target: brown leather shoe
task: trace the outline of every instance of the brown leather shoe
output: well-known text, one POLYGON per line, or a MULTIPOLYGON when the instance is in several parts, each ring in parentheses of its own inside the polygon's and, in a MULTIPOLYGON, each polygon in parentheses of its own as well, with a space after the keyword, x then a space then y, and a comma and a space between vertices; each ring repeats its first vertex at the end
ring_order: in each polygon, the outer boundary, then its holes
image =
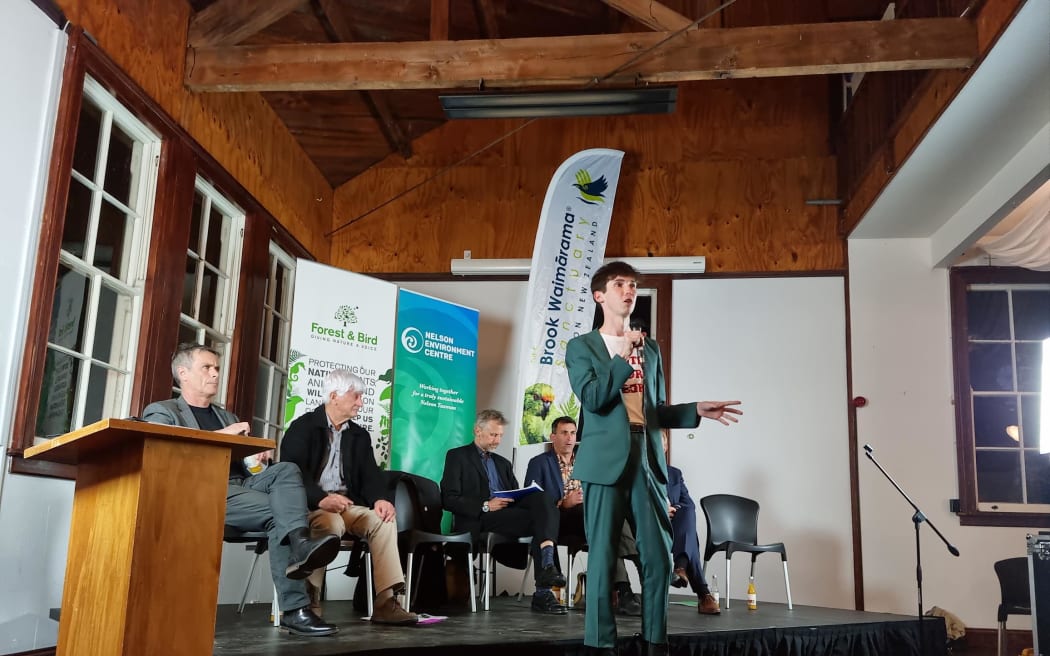
POLYGON ((418 623, 418 616, 414 613, 406 611, 398 602, 396 596, 394 596, 381 603, 377 603, 373 610, 371 618, 371 622, 380 624, 399 625, 406 625, 418 623))
POLYGON ((720 615, 720 605, 711 594, 706 594, 699 600, 698 607, 698 611, 700 614, 711 615, 720 615))

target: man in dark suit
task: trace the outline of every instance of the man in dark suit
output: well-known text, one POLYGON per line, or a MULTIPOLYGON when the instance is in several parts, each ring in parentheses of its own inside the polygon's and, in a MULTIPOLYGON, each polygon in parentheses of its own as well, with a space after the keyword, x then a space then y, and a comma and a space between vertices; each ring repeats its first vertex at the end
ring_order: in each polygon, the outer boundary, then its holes
MULTIPOLYGON (((367 540, 373 563, 376 596, 371 622, 383 624, 416 624, 418 617, 400 606, 396 595, 403 590, 404 580, 398 549, 394 507, 386 475, 376 464, 370 433, 353 421, 363 404, 364 382, 348 370, 336 368, 326 376, 322 384, 323 404, 292 422, 282 439, 280 452, 283 461, 296 464, 301 471, 310 513, 308 519, 315 535, 349 533, 367 540)), ((317 571, 308 579, 312 591, 321 589, 325 572, 317 571)))
MULTIPOLYGON (((559 540, 564 543, 566 536, 585 537, 583 518, 583 497, 580 482, 572 477, 577 434, 577 423, 571 417, 563 416, 553 420, 549 450, 534 457, 529 461, 525 477, 526 483, 537 482, 555 503, 560 516, 559 540)), ((614 586, 617 593, 616 610, 620 615, 641 616, 641 605, 631 589, 624 559, 637 560, 637 548, 629 527, 625 521, 621 534, 614 578, 614 586)))
MULTIPOLYGON (((225 524, 242 531, 268 531, 271 572, 282 614, 280 627, 297 635, 316 636, 330 635, 338 631, 337 627, 322 620, 311 611, 303 579, 312 571, 325 566, 338 555, 339 537, 329 534, 312 538, 307 522, 306 496, 298 467, 288 463, 277 463, 254 475, 247 470, 241 460, 231 462, 226 504, 225 524)), ((212 402, 219 390, 219 353, 212 348, 195 344, 181 344, 172 358, 172 372, 181 392, 180 398, 154 402, 144 409, 142 419, 154 423, 234 434, 248 434, 251 426, 212 402)))
POLYGON ((657 343, 629 325, 637 294, 638 272, 624 262, 610 262, 593 273, 590 287, 594 298, 603 311, 602 327, 569 340, 566 350, 566 363, 571 387, 580 400, 586 434, 577 455, 573 473, 583 484, 585 528, 589 543, 587 604, 585 623, 585 644, 600 650, 613 650, 617 636, 610 594, 618 539, 624 519, 630 522, 639 547, 642 575, 642 637, 652 651, 666 651, 668 591, 672 569, 670 527, 666 494, 666 466, 660 443, 661 429, 696 427, 703 416, 726 424, 737 419, 739 401, 703 402, 667 405, 662 359, 657 343))
MULTIPOLYGON (((711 593, 703 573, 697 529, 696 507, 685 484, 683 475, 681 470, 668 464, 667 494, 673 537, 671 552, 674 570, 672 574, 671 583, 672 587, 684 587, 689 584, 698 599, 698 610, 699 614, 714 615, 720 614, 720 605, 711 593)), ((669 447, 666 435, 663 439, 663 446, 665 455, 669 447)))
POLYGON ((554 553, 558 532, 558 515, 553 502, 543 493, 533 493, 516 500, 497 496, 494 492, 520 488, 509 461, 494 452, 500 443, 507 421, 503 414, 495 410, 484 410, 477 414, 474 430, 474 441, 470 444, 449 450, 447 454, 441 484, 443 506, 453 514, 453 525, 456 531, 494 532, 510 536, 532 536, 532 553, 535 564, 535 589, 531 606, 533 611, 551 614, 563 614, 568 611, 558 603, 551 590, 552 586, 565 587, 565 579, 556 566, 554 553))

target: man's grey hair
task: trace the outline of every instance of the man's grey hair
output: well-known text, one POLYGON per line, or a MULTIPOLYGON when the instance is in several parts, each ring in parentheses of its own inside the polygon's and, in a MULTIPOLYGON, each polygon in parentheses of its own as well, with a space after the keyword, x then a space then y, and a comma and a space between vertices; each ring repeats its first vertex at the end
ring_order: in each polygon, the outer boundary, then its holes
POLYGON ((479 412, 476 417, 475 428, 480 429, 486 424, 492 421, 498 422, 500 426, 505 426, 509 423, 504 415, 500 411, 493 409, 486 409, 479 412))
POLYGON ((192 366, 194 354, 201 351, 210 353, 221 359, 221 353, 217 350, 211 347, 199 344, 191 343, 182 343, 177 348, 172 357, 171 366, 172 375, 177 385, 179 382, 178 368, 185 368, 190 369, 192 366))
POLYGON ((326 375, 323 381, 322 390, 324 401, 327 403, 333 392, 338 396, 342 396, 348 392, 352 391, 360 393, 364 393, 365 389, 365 384, 361 378, 346 369, 334 369, 326 375))

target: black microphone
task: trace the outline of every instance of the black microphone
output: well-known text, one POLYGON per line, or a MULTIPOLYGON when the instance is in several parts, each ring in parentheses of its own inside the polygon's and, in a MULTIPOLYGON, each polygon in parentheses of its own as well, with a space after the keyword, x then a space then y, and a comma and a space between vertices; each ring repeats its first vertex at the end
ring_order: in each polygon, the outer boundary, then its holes
POLYGON ((869 454, 871 454, 873 450, 870 444, 865 444, 863 447, 864 451, 868 453, 869 454))

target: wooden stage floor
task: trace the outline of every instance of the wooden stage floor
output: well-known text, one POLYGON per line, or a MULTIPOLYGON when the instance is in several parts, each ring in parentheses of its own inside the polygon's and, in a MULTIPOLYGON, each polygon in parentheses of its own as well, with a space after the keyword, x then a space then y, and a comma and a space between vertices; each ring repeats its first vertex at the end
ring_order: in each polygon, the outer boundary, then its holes
MULTIPOLYGON (((471 614, 468 606, 449 606, 441 611, 450 617, 440 624, 408 627, 385 627, 362 620, 349 601, 330 601, 325 604, 325 618, 341 627, 338 635, 320 638, 302 638, 280 632, 268 623, 269 604, 247 606, 243 615, 237 615, 235 606, 219 607, 214 652, 215 656, 317 656, 398 654, 515 656, 519 654, 570 655, 583 654, 583 610, 573 610, 564 616, 544 616, 530 611, 527 597, 519 603, 511 596, 492 599, 490 611, 471 614)), ((919 654, 917 617, 795 605, 792 611, 782 604, 762 603, 757 611, 748 611, 745 602, 733 600, 733 608, 717 616, 700 616, 694 607, 671 603, 668 620, 670 653, 696 656, 833 654, 863 656, 919 654)), ((924 622, 926 637, 924 655, 946 654, 944 622, 937 617, 924 622)), ((620 654, 640 653, 634 635, 640 631, 640 619, 617 617, 620 654)))

